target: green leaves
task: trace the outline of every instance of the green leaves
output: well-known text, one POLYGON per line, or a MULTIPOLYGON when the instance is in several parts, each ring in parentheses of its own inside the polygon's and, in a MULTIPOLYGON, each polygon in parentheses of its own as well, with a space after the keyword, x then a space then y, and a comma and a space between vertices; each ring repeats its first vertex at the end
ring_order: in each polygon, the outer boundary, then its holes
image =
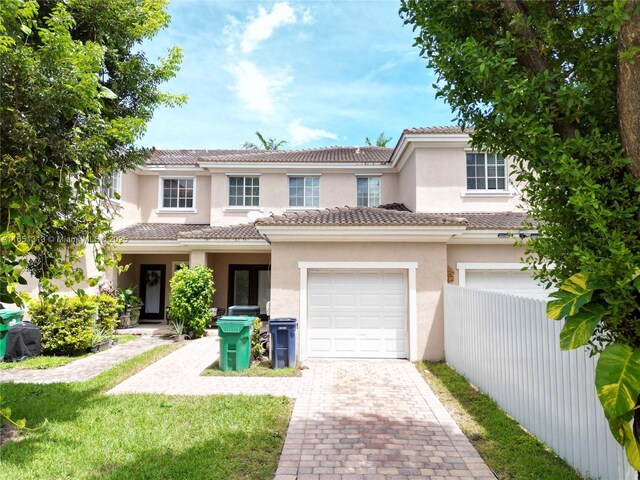
POLYGON ((560 333, 560 346, 562 350, 571 350, 585 345, 592 336, 597 326, 607 311, 603 305, 596 303, 583 306, 578 313, 566 318, 564 326, 560 333))
POLYGON ((634 349, 629 346, 614 343, 606 347, 600 355, 596 368, 596 382, 597 393, 614 437, 625 449, 629 462, 636 470, 640 470, 640 445, 635 439, 630 422, 633 415, 634 409, 640 408, 638 401, 640 397, 640 348, 634 349))
POLYGON ((596 368, 596 377, 595 381, 597 392, 607 418, 614 418, 625 414, 633 409, 640 394, 640 348, 634 349, 628 345, 614 344, 607 346, 601 353, 596 368))
POLYGON ((549 318, 558 320, 566 316, 575 314, 579 308, 591 300, 593 294, 593 290, 587 286, 587 276, 583 273, 579 273, 569 277, 566 281, 559 285, 559 290, 549 295, 557 300, 549 301, 547 307, 547 314, 549 318))

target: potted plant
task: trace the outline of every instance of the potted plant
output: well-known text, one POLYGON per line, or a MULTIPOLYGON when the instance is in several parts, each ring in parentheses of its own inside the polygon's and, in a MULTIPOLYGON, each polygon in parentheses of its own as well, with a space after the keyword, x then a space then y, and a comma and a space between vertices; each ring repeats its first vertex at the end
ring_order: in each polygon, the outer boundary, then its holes
POLYGON ((91 346, 89 350, 93 353, 101 351, 106 350, 111 346, 111 340, 109 332, 105 329, 101 329, 99 330, 95 330, 91 342, 91 346))
POLYGON ((126 288, 119 288, 117 298, 118 302, 119 322, 119 328, 129 328, 138 324, 141 308, 143 304, 142 299, 134 294, 134 287, 130 287, 126 288))
POLYGON ((185 325, 183 321, 176 320, 171 321, 171 326, 173 334, 172 335, 175 342, 182 342, 185 340, 186 336, 184 332, 185 325))

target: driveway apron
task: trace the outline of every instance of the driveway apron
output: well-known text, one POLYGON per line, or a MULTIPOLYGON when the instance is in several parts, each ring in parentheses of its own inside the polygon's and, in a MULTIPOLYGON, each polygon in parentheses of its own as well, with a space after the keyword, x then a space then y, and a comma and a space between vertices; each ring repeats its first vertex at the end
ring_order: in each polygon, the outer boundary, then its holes
POLYGON ((434 480, 461 479, 494 480, 494 476, 412 364, 401 360, 310 360, 305 383, 298 396, 276 475, 276 480, 381 480, 427 478, 434 480))

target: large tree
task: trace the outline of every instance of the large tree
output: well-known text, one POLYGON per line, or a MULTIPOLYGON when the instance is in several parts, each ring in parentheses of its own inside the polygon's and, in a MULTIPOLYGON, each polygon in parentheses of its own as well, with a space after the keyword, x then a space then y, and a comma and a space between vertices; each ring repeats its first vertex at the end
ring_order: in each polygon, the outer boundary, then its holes
POLYGON ((253 142, 247 141, 243 143, 243 148, 249 150, 265 150, 269 151, 273 150, 277 150, 281 147, 287 144, 287 140, 278 140, 275 138, 265 138, 258 130, 255 133, 259 141, 259 145, 253 142))
POLYGON ((115 265, 115 258, 109 254, 111 222, 116 210, 103 191, 113 173, 135 167, 144 160, 146 152, 135 146, 157 106, 180 104, 185 98, 161 92, 160 85, 175 75, 181 61, 181 51, 171 49, 165 58, 153 63, 146 56, 140 45, 169 23, 165 0, 52 0, 48 1, 0 0, 0 250, 0 301, 22 303, 17 288, 26 270, 39 279, 43 292, 56 291, 53 279, 61 279, 70 287, 86 276, 78 264, 86 245, 93 245, 97 265, 101 268, 115 265))
POLYGON ((475 146, 513 156, 517 162, 514 179, 524 183, 524 197, 530 213, 537 222, 540 236, 527 243, 527 259, 543 282, 561 288, 549 305, 549 316, 566 319, 560 341, 562 348, 574 348, 588 344, 592 352, 600 353, 596 374, 596 388, 614 436, 626 448, 628 459, 635 468, 640 470, 640 132, 640 0, 565 0, 543 1, 502 0, 402 0, 400 15, 416 29, 416 44, 438 75, 437 94, 452 106, 462 127, 474 125, 471 137, 475 146), (631 428, 635 411, 635 433, 631 428))

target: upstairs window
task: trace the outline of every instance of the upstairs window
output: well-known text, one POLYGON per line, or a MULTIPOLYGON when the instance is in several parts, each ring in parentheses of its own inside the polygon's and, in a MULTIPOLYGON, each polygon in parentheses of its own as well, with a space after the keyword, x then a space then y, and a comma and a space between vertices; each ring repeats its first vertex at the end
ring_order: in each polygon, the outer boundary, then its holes
POLYGON ((259 177, 235 177, 229 176, 229 187, 228 206, 255 207, 259 206, 259 177))
POLYGON ((380 177, 357 177, 357 206, 374 207, 380 205, 380 177))
POLYGON ((169 209, 194 209, 194 178, 162 178, 162 189, 163 193, 162 200, 162 208, 169 209))
POLYGON ((319 177, 289 177, 289 207, 319 207, 319 177))
POLYGON ((108 198, 112 200, 120 200, 121 190, 122 172, 118 171, 107 177, 102 179, 102 193, 108 198))
POLYGON ((467 190, 478 190, 505 191, 507 187, 506 178, 506 163, 504 157, 491 153, 466 153, 467 185, 467 190))

